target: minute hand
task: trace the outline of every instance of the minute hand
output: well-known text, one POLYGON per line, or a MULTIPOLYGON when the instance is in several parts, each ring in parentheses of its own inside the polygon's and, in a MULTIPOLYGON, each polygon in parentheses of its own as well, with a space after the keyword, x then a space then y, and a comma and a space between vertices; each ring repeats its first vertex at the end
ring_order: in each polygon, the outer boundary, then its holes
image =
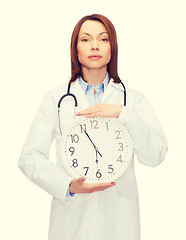
POLYGON ((89 139, 93 145, 95 150, 96 150, 98 154, 102 157, 101 153, 98 151, 98 149, 93 142, 87 132, 83 129, 86 135, 89 139))

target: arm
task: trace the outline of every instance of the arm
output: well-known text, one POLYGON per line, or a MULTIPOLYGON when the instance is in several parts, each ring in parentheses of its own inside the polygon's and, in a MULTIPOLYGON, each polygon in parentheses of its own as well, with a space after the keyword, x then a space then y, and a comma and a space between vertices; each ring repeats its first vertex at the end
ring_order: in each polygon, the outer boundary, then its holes
POLYGON ((89 118, 92 117, 109 117, 118 118, 120 114, 122 109, 122 105, 117 105, 107 104, 99 103, 82 111, 77 113, 76 115, 79 116, 85 116, 89 118))
POLYGON ((90 184, 84 183, 85 179, 84 177, 76 179, 72 179, 65 171, 62 167, 57 166, 50 161, 49 162, 49 157, 50 147, 56 134, 56 107, 49 95, 46 95, 43 100, 37 113, 24 146, 19 160, 18 165, 22 172, 27 176, 29 180, 36 184, 54 197, 64 202, 66 201, 66 196, 71 195, 68 193, 90 193, 96 191, 100 191, 112 186, 114 186, 114 183, 101 184, 90 184))
POLYGON ((22 151, 18 164, 19 167, 28 178, 33 182, 49 193, 54 197, 60 200, 65 201, 66 195, 67 190, 72 178, 66 174, 62 168, 57 166, 49 161, 49 157, 50 147, 56 134, 56 111, 55 104, 50 96, 46 95, 43 100, 37 113, 32 125, 28 136, 22 151))
POLYGON ((89 108, 82 111, 77 114, 79 116, 84 115, 87 117, 118 117, 119 120, 126 125, 131 135, 133 142, 134 152, 140 162, 146 165, 154 167, 161 163, 165 157, 167 150, 167 141, 162 129, 151 106, 142 94, 138 94, 135 98, 132 110, 127 107, 118 105, 113 105, 100 103, 94 106, 89 108))
POLYGON ((154 167, 160 164, 164 159, 168 148, 167 140, 165 135, 156 116, 152 107, 145 97, 141 94, 135 99, 134 106, 133 111, 132 111, 125 107, 122 110, 119 119, 120 121, 124 122, 130 133, 133 140, 133 144, 134 152, 140 162, 144 164, 149 166, 154 167))

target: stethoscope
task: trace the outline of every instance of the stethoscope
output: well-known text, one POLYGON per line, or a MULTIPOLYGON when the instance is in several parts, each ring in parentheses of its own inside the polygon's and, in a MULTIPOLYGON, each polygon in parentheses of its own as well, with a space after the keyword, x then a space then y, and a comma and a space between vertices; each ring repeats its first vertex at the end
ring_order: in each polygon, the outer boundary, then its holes
MULTIPOLYGON (((67 93, 63 95, 60 99, 58 103, 58 120, 60 133, 62 136, 62 133, 60 121, 60 109, 61 103, 64 99, 66 97, 71 96, 74 100, 75 104, 74 102, 75 108, 79 105, 78 104, 77 99, 75 95, 71 93, 70 92, 71 83, 69 80, 68 86, 67 93)), ((122 84, 124 91, 124 106, 126 106, 126 90, 125 86, 122 81, 120 83, 122 84)))

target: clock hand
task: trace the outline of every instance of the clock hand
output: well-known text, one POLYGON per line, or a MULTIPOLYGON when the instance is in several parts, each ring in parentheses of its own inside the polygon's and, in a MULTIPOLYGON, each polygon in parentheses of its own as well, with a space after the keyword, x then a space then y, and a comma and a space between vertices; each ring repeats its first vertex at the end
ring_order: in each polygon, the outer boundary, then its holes
POLYGON ((98 150, 98 149, 93 142, 87 132, 83 129, 83 131, 84 131, 86 135, 89 139, 93 145, 95 150, 98 152, 101 157, 103 156, 101 154, 98 150))
POLYGON ((98 151, 96 148, 96 162, 98 167, 98 153, 97 155, 98 151))

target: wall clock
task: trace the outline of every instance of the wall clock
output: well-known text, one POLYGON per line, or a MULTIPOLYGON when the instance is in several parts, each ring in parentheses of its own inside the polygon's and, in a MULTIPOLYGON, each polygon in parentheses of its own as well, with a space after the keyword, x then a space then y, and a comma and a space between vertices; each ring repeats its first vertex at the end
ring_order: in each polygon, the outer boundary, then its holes
POLYGON ((130 135, 125 125, 115 118, 103 118, 101 117, 87 118, 83 116, 74 121, 68 130, 61 139, 60 146, 60 151, 61 159, 66 170, 72 178, 77 178, 85 176, 87 183, 109 182, 113 182, 119 178, 125 172, 129 165, 131 161, 133 152, 132 144, 132 140, 130 135))

